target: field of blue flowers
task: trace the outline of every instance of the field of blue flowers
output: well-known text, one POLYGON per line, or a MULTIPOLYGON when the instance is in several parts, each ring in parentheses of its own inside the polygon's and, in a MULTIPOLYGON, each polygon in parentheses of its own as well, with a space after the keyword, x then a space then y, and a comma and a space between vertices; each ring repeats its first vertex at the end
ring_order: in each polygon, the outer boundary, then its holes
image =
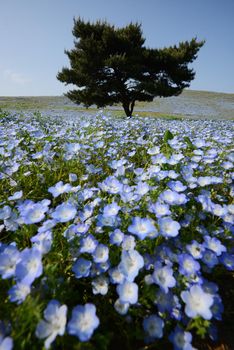
POLYGON ((195 349, 194 340, 206 336, 215 339, 217 326, 222 322, 223 304, 216 281, 217 276, 224 276, 234 270, 233 228, 234 216, 233 194, 234 130, 232 121, 186 120, 169 120, 135 117, 131 119, 114 118, 101 112, 94 116, 78 116, 70 119, 41 116, 37 113, 13 114, 2 112, 0 118, 0 349, 62 349, 67 350, 78 349, 161 349, 190 350, 195 349))

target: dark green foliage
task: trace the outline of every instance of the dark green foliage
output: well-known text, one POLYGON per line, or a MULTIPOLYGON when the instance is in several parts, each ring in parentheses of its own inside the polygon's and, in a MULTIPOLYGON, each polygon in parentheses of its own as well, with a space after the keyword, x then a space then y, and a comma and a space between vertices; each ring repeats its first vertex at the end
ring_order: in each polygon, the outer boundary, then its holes
POLYGON ((152 101, 156 96, 165 97, 175 95, 179 95, 183 89, 189 86, 190 82, 194 79, 195 73, 192 69, 188 68, 188 64, 194 61, 199 50, 203 45, 204 41, 198 42, 195 37, 189 42, 182 42, 177 46, 160 49, 149 49, 144 46, 145 39, 142 36, 141 26, 138 24, 130 24, 123 28, 116 28, 108 23, 99 21, 95 23, 85 22, 79 17, 74 23, 73 34, 75 38, 74 42, 75 46, 72 50, 65 52, 70 60, 71 68, 63 68, 57 75, 58 80, 67 84, 75 84, 79 89, 70 90, 66 95, 74 102, 78 104, 83 103, 87 108, 94 103, 99 107, 121 103, 127 116, 131 116, 135 105, 135 101, 152 101))

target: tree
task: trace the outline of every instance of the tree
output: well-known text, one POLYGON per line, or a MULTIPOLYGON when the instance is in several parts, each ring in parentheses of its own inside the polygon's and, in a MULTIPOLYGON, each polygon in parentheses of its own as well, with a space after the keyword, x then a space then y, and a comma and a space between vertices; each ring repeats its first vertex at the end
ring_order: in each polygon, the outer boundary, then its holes
POLYGON ((94 103, 99 107, 121 103, 127 116, 132 116, 133 109, 136 101, 152 101, 156 96, 163 97, 178 95, 187 87, 194 78, 195 74, 194 70, 188 67, 189 63, 193 62, 197 56, 198 51, 203 45, 205 41, 197 41, 196 37, 190 41, 180 42, 178 46, 173 46, 160 49, 147 48, 144 46, 145 40, 142 36, 141 25, 131 23, 125 27, 121 28, 117 28, 105 22, 98 21, 95 23, 85 22, 80 18, 74 20, 74 27, 72 32, 75 38, 74 43, 75 47, 69 51, 65 50, 65 54, 69 57, 71 68, 63 68, 57 75, 57 79, 66 84, 72 84, 77 86, 77 89, 71 90, 65 95, 77 104, 83 103, 87 108, 94 103))

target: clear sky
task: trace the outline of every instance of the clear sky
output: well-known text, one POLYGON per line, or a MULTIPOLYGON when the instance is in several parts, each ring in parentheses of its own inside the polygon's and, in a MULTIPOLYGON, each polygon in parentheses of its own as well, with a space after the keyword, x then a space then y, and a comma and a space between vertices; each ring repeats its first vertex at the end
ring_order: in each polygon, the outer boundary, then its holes
POLYGON ((196 72, 195 80, 191 84, 191 89, 234 93, 234 0, 0 0, 0 96, 16 96, 61 95, 68 89, 56 79, 57 72, 64 66, 69 66, 69 61, 63 50, 73 48, 73 39, 72 30, 74 17, 80 16, 84 19, 94 21, 101 19, 120 27, 126 25, 130 22, 141 22, 143 34, 146 39, 146 46, 157 48, 173 45, 196 36, 200 40, 206 39, 206 43, 201 49, 196 60, 192 65, 196 72))

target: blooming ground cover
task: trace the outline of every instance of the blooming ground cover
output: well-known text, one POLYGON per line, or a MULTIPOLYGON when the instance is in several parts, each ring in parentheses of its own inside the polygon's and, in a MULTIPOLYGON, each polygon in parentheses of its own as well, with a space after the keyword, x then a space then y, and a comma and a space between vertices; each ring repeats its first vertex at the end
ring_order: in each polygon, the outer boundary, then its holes
POLYGON ((233 230, 234 212, 232 180, 234 176, 233 121, 166 120, 149 118, 115 119, 100 112, 96 116, 88 117, 61 118, 43 117, 38 114, 1 114, 0 125, 0 287, 1 294, 0 313, 0 349, 113 349, 121 347, 125 349, 158 348, 193 350, 193 339, 208 334, 213 340, 216 336, 216 325, 222 322, 223 304, 215 277, 234 270, 233 230))

